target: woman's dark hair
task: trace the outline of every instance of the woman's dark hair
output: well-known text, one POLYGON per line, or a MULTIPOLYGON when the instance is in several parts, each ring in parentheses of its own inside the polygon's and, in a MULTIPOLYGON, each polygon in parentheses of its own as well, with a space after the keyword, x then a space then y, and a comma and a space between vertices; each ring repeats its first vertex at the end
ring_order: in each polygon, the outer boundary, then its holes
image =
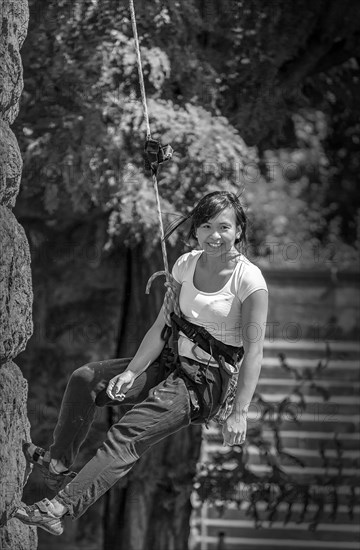
POLYGON ((204 196, 190 213, 190 214, 177 222, 168 229, 165 236, 167 238, 180 226, 187 220, 191 220, 191 224, 187 238, 196 240, 196 230, 201 224, 205 223, 219 214, 225 209, 231 207, 234 209, 236 220, 236 225, 241 228, 241 236, 235 240, 235 245, 242 243, 246 245, 247 241, 247 219, 243 208, 237 195, 226 191, 215 191, 204 196))

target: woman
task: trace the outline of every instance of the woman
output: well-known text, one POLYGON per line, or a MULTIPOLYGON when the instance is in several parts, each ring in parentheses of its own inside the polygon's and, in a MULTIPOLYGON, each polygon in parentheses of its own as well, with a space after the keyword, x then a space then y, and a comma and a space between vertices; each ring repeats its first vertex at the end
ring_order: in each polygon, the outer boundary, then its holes
POLYGON ((247 413, 260 373, 267 313, 267 287, 260 270, 239 252, 237 247, 246 241, 246 216, 236 195, 226 192, 214 192, 205 196, 192 211, 189 236, 197 241, 199 248, 181 256, 174 265, 172 273, 182 315, 178 336, 178 354, 168 372, 163 371, 161 358, 165 343, 163 338, 164 320, 164 307, 142 341, 135 356, 129 361, 119 359, 88 364, 75 371, 69 381, 63 400, 59 419, 54 432, 54 443, 47 452, 28 443, 25 449, 27 459, 39 466, 49 486, 53 487, 69 481, 52 500, 45 499, 30 506, 22 504, 14 516, 27 524, 35 525, 57 535, 63 532, 63 516, 68 515, 75 519, 129 471, 143 453, 163 438, 194 422, 203 423, 216 417, 224 400, 224 388, 227 372, 241 363, 232 410, 223 423, 224 445, 236 445, 245 442, 247 423, 247 413), (74 478, 69 469, 90 427, 97 406, 106 405, 119 405, 127 411, 110 429, 104 442, 93 457, 74 478))

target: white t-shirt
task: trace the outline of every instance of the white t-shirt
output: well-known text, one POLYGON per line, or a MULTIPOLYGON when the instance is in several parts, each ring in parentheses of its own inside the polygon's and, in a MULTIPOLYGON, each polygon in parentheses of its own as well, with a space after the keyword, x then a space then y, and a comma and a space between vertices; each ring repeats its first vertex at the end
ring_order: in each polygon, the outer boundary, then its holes
MULTIPOLYGON (((226 284, 218 292, 204 292, 197 289, 194 285, 193 280, 196 264, 202 254, 202 250, 194 250, 179 257, 172 270, 173 277, 181 286, 179 301, 180 308, 185 319, 195 324, 202 326, 215 338, 229 345, 237 347, 242 346, 241 316, 241 306, 245 299, 254 292, 261 289, 267 291, 267 286, 264 278, 259 268, 249 261, 244 255, 240 254, 233 272, 226 284)), ((180 332, 178 341, 179 355, 195 359, 198 361, 208 363, 210 356, 180 332)), ((216 362, 212 359, 209 364, 217 366, 216 362)))

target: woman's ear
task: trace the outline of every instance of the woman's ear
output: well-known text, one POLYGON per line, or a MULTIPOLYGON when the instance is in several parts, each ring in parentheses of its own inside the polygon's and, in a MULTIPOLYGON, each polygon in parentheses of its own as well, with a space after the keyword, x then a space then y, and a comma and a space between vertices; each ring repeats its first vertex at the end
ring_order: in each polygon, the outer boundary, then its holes
POLYGON ((241 227, 240 229, 239 227, 236 233, 236 241, 240 241, 242 233, 241 227))

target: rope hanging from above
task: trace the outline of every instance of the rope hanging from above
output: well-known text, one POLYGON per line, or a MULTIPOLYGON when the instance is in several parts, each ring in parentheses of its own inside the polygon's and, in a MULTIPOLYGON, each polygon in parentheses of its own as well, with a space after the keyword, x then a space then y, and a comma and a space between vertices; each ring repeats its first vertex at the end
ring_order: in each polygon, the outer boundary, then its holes
POLYGON ((166 325, 171 326, 170 314, 173 310, 177 315, 181 316, 181 314, 175 290, 173 278, 169 271, 164 231, 158 187, 157 176, 159 165, 171 158, 173 151, 170 145, 162 146, 160 142, 152 138, 151 135, 148 111, 142 67, 139 40, 137 30, 136 18, 134 4, 133 0, 129 0, 129 5, 135 46, 139 79, 141 98, 146 126, 146 139, 144 151, 145 165, 145 170, 151 170, 156 202, 158 220, 164 269, 153 274, 149 279, 146 286, 146 293, 149 294, 152 282, 157 277, 161 275, 165 275, 166 279, 165 285, 167 289, 164 299, 164 314, 166 325))

